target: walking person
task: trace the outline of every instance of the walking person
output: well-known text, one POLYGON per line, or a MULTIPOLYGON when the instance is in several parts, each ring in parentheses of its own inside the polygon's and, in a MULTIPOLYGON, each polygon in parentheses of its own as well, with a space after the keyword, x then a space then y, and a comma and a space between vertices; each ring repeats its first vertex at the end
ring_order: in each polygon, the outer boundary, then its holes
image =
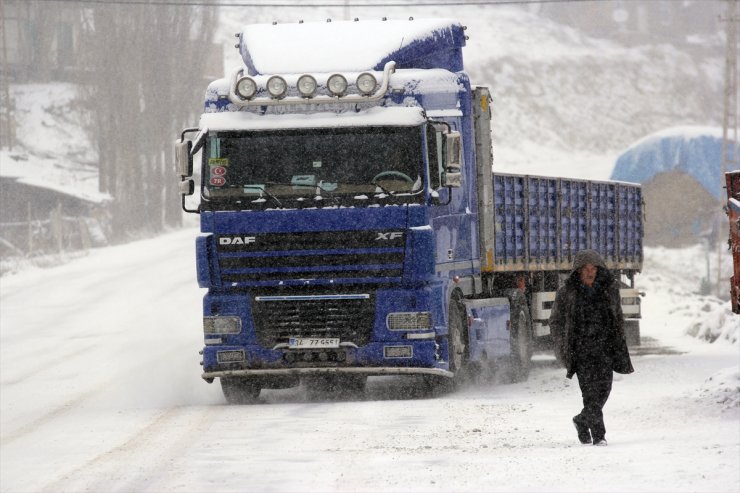
POLYGON ((572 271, 565 283, 557 292, 549 322, 554 341, 554 348, 557 358, 565 364, 568 379, 577 374, 583 401, 583 410, 572 419, 581 444, 608 445, 605 437, 606 431, 602 411, 612 389, 613 372, 628 374, 634 371, 626 344, 618 281, 607 268, 601 256, 593 250, 582 250, 575 255, 572 271))

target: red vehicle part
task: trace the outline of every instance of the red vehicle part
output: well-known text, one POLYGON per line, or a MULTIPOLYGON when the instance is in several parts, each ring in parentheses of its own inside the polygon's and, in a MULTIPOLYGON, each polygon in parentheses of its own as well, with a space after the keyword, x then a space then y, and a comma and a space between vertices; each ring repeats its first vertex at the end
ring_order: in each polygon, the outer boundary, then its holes
POLYGON ((729 246, 732 252, 733 258, 733 276, 730 281, 731 285, 731 297, 732 309, 734 313, 740 313, 740 171, 734 171, 725 173, 727 193, 728 197, 726 210, 729 217, 729 246))

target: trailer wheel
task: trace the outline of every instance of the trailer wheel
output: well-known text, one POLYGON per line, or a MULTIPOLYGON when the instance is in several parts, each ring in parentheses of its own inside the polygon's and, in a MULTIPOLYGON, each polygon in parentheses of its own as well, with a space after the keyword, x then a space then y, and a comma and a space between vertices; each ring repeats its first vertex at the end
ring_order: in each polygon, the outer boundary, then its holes
POLYGON ((228 404, 247 404, 256 402, 261 391, 261 387, 258 383, 251 379, 241 377, 222 377, 220 379, 222 390, 228 404))
POLYGON ((531 359, 533 351, 533 346, 531 334, 531 321, 526 304, 517 304, 515 309, 511 327, 510 338, 511 345, 510 362, 511 381, 514 382, 526 381, 528 377, 531 366, 531 359))

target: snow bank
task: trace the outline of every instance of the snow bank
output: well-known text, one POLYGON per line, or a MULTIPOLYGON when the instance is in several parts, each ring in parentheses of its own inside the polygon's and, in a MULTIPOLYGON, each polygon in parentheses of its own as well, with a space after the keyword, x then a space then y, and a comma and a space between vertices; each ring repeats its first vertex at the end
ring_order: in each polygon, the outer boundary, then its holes
POLYGON ((733 314, 731 310, 728 302, 709 297, 703 297, 703 303, 698 312, 692 306, 687 316, 693 316, 696 320, 687 327, 685 331, 686 334, 712 343, 719 340, 728 342, 732 344, 737 344, 740 336, 740 316, 733 314))
POLYGON ((717 253, 713 247, 709 252, 703 244, 679 249, 660 247, 646 247, 642 274, 636 278, 636 286, 647 293, 642 302, 644 336, 652 337, 687 350, 691 349, 691 342, 698 344, 705 342, 737 347, 740 343, 740 316, 731 313, 729 298, 729 277, 732 267, 730 254, 723 250, 720 260, 721 283, 719 288, 727 290, 717 295, 702 295, 701 290, 706 281, 708 263, 710 284, 714 288, 717 277, 717 253))
POLYGON ((722 411, 727 411, 740 408, 740 366, 735 366, 720 371, 707 378, 704 383, 689 396, 696 401, 713 407, 719 405, 722 411))

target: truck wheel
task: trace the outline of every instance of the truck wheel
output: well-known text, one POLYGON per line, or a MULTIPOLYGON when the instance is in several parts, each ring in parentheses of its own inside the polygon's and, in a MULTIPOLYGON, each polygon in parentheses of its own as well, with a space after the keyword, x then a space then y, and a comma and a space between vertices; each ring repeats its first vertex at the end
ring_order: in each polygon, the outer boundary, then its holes
POLYGON ((463 338, 463 312, 459 301, 453 299, 450 303, 449 308, 449 322, 448 337, 449 363, 450 371, 457 373, 462 370, 464 364, 466 348, 463 338))
POLYGON ((639 320, 625 320, 624 325, 624 330, 626 342, 628 346, 640 346, 640 329, 639 320))
POLYGON ((466 334, 467 322, 464 307, 461 301, 453 298, 450 302, 449 311, 448 348, 449 370, 455 374, 452 380, 452 388, 458 387, 466 380, 469 360, 466 334))
POLYGON ((261 390, 261 388, 258 383, 251 379, 241 377, 222 377, 220 379, 222 390, 228 404, 247 404, 256 402, 261 390))
POLYGON ((448 355, 449 371, 455 374, 453 378, 434 375, 425 375, 422 377, 424 382, 425 392, 433 396, 441 395, 453 391, 456 387, 460 386, 465 379, 465 373, 468 359, 466 355, 467 351, 465 333, 466 322, 464 309, 461 302, 454 298, 451 299, 448 311, 449 320, 448 335, 448 355))
POLYGON ((526 381, 530 371, 533 348, 531 333, 531 322, 526 305, 518 305, 515 311, 515 315, 512 319, 510 338, 511 345, 510 360, 511 381, 514 382, 526 381))

